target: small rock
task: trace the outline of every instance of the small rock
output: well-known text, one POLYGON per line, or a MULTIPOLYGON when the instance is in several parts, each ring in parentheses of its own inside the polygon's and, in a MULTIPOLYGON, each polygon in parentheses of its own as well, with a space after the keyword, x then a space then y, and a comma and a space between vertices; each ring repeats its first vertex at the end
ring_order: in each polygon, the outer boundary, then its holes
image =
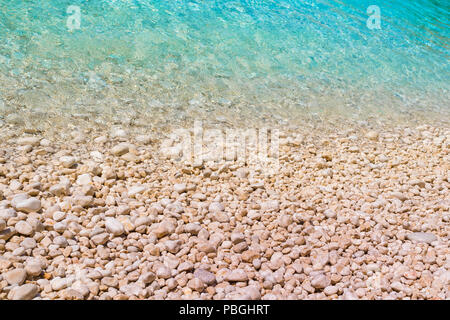
POLYGON ((148 272, 143 274, 140 276, 140 281, 145 284, 149 284, 153 282, 156 278, 156 274, 152 272, 148 272))
POLYGON ((126 138, 128 135, 128 133, 124 130, 120 128, 114 128, 114 130, 112 130, 111 135, 114 138, 126 138))
POLYGON ((146 135, 140 135, 136 137, 136 141, 142 144, 149 144, 154 140, 150 137, 152 136, 146 135))
POLYGON ((146 189, 146 187, 144 186, 134 186, 129 189, 128 194, 129 197, 134 197, 135 195, 143 193, 146 189))
POLYGON ((394 291, 401 292, 404 290, 404 286, 398 281, 396 281, 391 284, 391 287, 394 291))
POLYGON ((347 289, 346 291, 345 289, 343 296, 343 300, 358 300, 358 298, 352 291, 347 289))
POLYGON ((194 273, 194 277, 198 278, 204 283, 207 285, 212 285, 216 282, 216 278, 214 274, 206 270, 202 269, 197 269, 194 273))
POLYGON ((247 281, 248 279, 248 277, 245 271, 241 269, 236 269, 232 271, 231 271, 225 276, 225 280, 227 281, 234 282, 247 281))
POLYGON ((219 202, 212 202, 209 206, 208 210, 212 213, 218 213, 224 211, 225 208, 223 204, 219 202))
POLYGON ((261 298, 261 293, 259 288, 255 285, 251 285, 246 287, 240 288, 238 289, 238 293, 242 294, 241 295, 240 299, 247 300, 260 300, 261 298))
POLYGON ((367 131, 366 137, 370 140, 374 141, 378 140, 379 135, 378 132, 374 131, 369 131, 368 133, 367 131))
POLYGON ((201 279, 197 278, 192 278, 194 279, 189 280, 187 284, 189 288, 193 289, 193 290, 201 292, 204 288, 204 284, 201 279))
POLYGON ((175 184, 173 187, 174 191, 180 194, 184 193, 185 191, 186 193, 187 188, 186 184, 175 184))
POLYGON ((141 294, 142 290, 138 285, 134 284, 127 284, 129 285, 122 286, 120 287, 120 291, 126 295, 130 297, 131 296, 133 296, 137 297, 141 294))
POLYGON ((65 184, 58 184, 53 186, 48 190, 54 195, 57 196, 67 195, 69 192, 69 185, 65 184))
POLYGON ((15 229, 15 228, 10 227, 12 228, 6 228, 5 230, 1 231, 0 232, 0 240, 8 241, 11 237, 17 233, 15 229))
POLYGON ((108 140, 109 139, 105 136, 101 136, 94 139, 95 144, 96 143, 99 144, 103 144, 107 142, 108 140))
POLYGON ((175 230, 175 226, 171 223, 167 221, 162 221, 164 222, 159 223, 155 229, 154 232, 158 238, 161 238, 168 234, 173 233, 175 230))
POLYGON ((33 238, 25 238, 19 245, 25 249, 32 249, 36 248, 37 244, 36 240, 33 238))
POLYGON ((156 275, 158 278, 167 279, 171 277, 172 276, 171 271, 167 266, 161 265, 156 271, 156 275))
POLYGON ((231 241, 234 245, 239 243, 245 241, 245 235, 243 233, 233 232, 230 237, 231 241))
POLYGON ((24 221, 20 221, 16 223, 15 228, 17 232, 24 235, 29 236, 33 234, 33 228, 28 222, 24 221))
POLYGON ((53 243, 59 246, 60 247, 65 247, 69 244, 68 243, 67 239, 63 236, 58 236, 54 238, 53 243))
POLYGON ((25 270, 28 275, 33 276, 39 276, 42 272, 42 267, 40 262, 36 261, 30 261, 32 262, 27 263, 25 267, 25 270))
POLYGON ((71 288, 70 289, 66 289, 62 294, 62 297, 66 300, 83 300, 84 298, 83 294, 78 291, 71 288))
POLYGON ((109 239, 109 235, 106 233, 102 233, 97 235, 96 235, 90 238, 96 245, 102 245, 106 243, 109 239))
POLYGON ((259 256, 260 256, 258 252, 254 250, 247 250, 242 253, 241 258, 244 262, 251 263, 254 261, 252 260, 259 258, 259 256))
POLYGON ((420 188, 424 188, 426 184, 424 183, 426 182, 417 179, 413 179, 415 180, 411 180, 410 183, 409 181, 410 185, 415 186, 419 186, 420 188))
POLYGON ((328 209, 324 211, 325 218, 326 216, 329 219, 335 218, 336 217, 336 213, 335 211, 331 209, 328 209))
POLYGON ((311 286, 317 289, 323 289, 330 285, 331 281, 330 280, 326 275, 322 274, 315 276, 311 281, 311 286))
POLYGON ((400 200, 401 201, 405 201, 409 198, 406 195, 400 192, 393 192, 392 191, 391 196, 400 200))
POLYGON ((268 200, 270 201, 263 202, 261 206, 261 210, 264 212, 276 212, 280 210, 280 205, 278 200, 268 200))
POLYGON ((186 233, 191 233, 189 234, 197 235, 200 231, 201 229, 201 225, 197 223, 187 223, 189 224, 185 225, 184 229, 186 233))
POLYGON ((30 300, 34 298, 38 293, 39 291, 38 287, 34 284, 26 284, 19 287, 14 288, 13 291, 12 296, 12 300, 30 300))
POLYGON ((61 278, 57 277, 52 280, 50 284, 51 284, 51 288, 55 291, 59 291, 63 289, 67 288, 68 284, 68 282, 66 278, 61 278))
POLYGON ((78 195, 73 197, 73 202, 74 204, 82 207, 85 208, 89 206, 93 203, 94 200, 92 196, 82 196, 78 195))
POLYGON ((414 232, 416 233, 411 233, 406 236, 407 239, 411 241, 428 243, 429 244, 439 239, 433 234, 431 233, 418 232, 414 232))
POLYGON ((146 216, 142 216, 142 217, 137 218, 134 223, 134 226, 137 228, 141 226, 147 226, 151 224, 152 223, 152 219, 151 218, 146 216))
POLYGON ((164 242, 167 251, 174 254, 179 253, 177 252, 181 249, 181 245, 183 243, 179 240, 168 240, 164 242))
POLYGON ((324 293, 328 296, 330 296, 336 294, 338 292, 338 288, 335 286, 328 286, 324 289, 324 293))
POLYGON ((69 156, 64 156, 60 158, 60 163, 63 167, 68 168, 72 168, 77 163, 77 159, 75 157, 69 156))
POLYGON ((86 173, 87 174, 83 174, 79 176, 78 177, 76 183, 79 185, 88 185, 92 183, 92 178, 90 174, 86 173))
POLYGON ((28 213, 34 212, 38 212, 41 208, 41 201, 35 198, 31 198, 24 200, 17 203, 16 208, 17 210, 22 211, 28 213))
POLYGON ((25 145, 38 146, 40 143, 40 139, 37 137, 24 137, 17 140, 17 142, 18 145, 27 146, 25 145))
POLYGON ((205 201, 207 198, 207 196, 205 194, 201 193, 195 193, 192 197, 193 199, 201 201, 205 201))
POLYGON ((122 235, 125 231, 124 227, 121 222, 113 218, 107 218, 105 224, 106 229, 107 231, 115 236, 118 236, 122 235))
POLYGON ((11 285, 21 285, 26 279, 27 274, 25 270, 20 268, 9 271, 5 274, 4 275, 4 279, 11 285))
POLYGON ((11 206, 15 208, 19 203, 24 201, 30 198, 28 194, 26 193, 22 193, 15 195, 11 201, 11 206))
POLYGON ((202 241, 204 242, 200 242, 197 246, 198 250, 207 254, 216 252, 216 247, 211 243, 207 241, 202 241))
POLYGON ((123 155, 122 155, 121 159, 122 159, 128 162, 139 162, 139 159, 135 154, 131 153, 127 153, 123 155))
POLYGON ((129 145, 126 143, 120 143, 111 149, 111 153, 116 156, 121 156, 129 152, 129 145))

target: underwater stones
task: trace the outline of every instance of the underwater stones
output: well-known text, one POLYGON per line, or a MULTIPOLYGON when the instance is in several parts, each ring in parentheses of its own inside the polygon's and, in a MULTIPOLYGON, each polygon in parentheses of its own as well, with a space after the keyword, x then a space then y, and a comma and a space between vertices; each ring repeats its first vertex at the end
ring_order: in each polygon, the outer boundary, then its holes
POLYGON ((377 141, 379 137, 379 133, 375 131, 370 131, 366 133, 366 137, 370 140, 375 141, 377 141))
POLYGON ((22 137, 17 140, 17 144, 20 145, 24 146, 28 145, 33 146, 38 146, 40 143, 40 139, 37 137, 22 137))
POLYGON ((146 145, 152 143, 153 141, 152 137, 149 135, 140 135, 136 137, 136 141, 139 143, 146 145))
POLYGON ((111 149, 111 153, 116 156, 121 156, 129 152, 129 144, 127 143, 121 143, 115 146, 111 149))

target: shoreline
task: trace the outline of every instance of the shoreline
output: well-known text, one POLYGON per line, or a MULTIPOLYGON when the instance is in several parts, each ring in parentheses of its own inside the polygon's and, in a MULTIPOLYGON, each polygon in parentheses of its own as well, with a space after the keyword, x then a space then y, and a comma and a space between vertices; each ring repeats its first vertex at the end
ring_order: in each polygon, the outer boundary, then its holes
POLYGON ((0 299, 230 299, 449 299, 450 259, 449 239, 450 131, 445 119, 434 123, 416 118, 411 122, 390 125, 382 122, 332 121, 305 122, 301 125, 280 124, 280 171, 265 175, 264 168, 244 166, 240 163, 212 163, 196 166, 161 155, 161 132, 117 124, 108 128, 88 126, 76 130, 76 123, 63 132, 38 132, 7 124, 0 128, 3 138, 0 150, 0 299))

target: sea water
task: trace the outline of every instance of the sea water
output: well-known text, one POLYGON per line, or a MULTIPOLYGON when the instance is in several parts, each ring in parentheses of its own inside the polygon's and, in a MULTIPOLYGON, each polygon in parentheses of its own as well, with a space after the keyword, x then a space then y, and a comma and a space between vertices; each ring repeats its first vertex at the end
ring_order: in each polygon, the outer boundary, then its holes
POLYGON ((449 115, 449 69, 450 0, 377 1, 373 0, 158 0, 54 0, 0 0, 0 117, 2 122, 39 126, 44 124, 53 125, 58 118, 71 122, 70 118, 106 124, 110 121, 144 126, 151 122, 166 125, 191 118, 252 120, 263 119, 286 121, 299 117, 331 117, 335 115, 363 119, 370 115, 381 118, 412 114, 438 114, 442 119, 449 115))

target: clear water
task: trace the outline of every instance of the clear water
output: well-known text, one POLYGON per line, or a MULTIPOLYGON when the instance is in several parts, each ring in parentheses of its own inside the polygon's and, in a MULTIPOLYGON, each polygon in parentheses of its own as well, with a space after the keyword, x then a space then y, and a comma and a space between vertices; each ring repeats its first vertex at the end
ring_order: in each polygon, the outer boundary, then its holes
POLYGON ((100 122, 108 120, 145 125, 149 120, 166 124, 192 117, 207 117, 275 118, 283 121, 311 114, 343 114, 351 116, 404 114, 414 112, 448 114, 450 74, 449 60, 450 14, 450 0, 377 1, 353 0, 340 1, 326 0, 172 0, 162 1, 140 0, 54 0, 0 0, 0 116, 15 122, 18 115, 27 115, 28 119, 51 119, 58 116, 79 116, 100 122), (379 5, 381 29, 370 29, 367 24, 370 14, 366 11, 370 5, 379 5), (81 9, 80 29, 68 30, 68 20, 73 14, 66 12, 71 4, 81 9))

